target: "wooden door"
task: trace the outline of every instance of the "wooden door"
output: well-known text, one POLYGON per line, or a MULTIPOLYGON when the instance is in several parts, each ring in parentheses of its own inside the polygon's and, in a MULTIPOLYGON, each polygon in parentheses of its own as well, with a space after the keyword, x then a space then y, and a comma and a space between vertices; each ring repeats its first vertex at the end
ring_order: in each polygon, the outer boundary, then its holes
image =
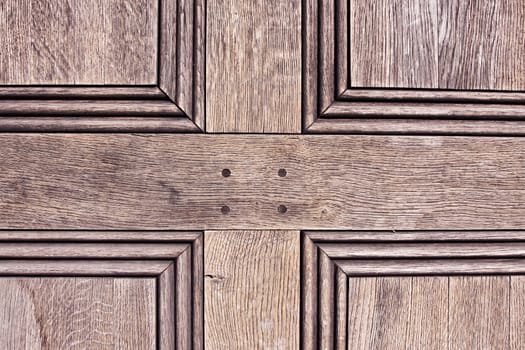
POLYGON ((0 343, 1 349, 481 349, 525 349, 525 166, 525 2, 518 0, 285 0, 5 0, 0 2, 0 343))

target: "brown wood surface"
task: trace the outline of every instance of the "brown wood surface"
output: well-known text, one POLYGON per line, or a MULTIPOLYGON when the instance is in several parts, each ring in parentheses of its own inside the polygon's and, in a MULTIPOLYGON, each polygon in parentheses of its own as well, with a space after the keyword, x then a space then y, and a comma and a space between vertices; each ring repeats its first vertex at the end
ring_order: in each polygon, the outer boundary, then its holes
MULTIPOLYGON (((525 123, 521 120, 512 121, 502 120, 480 120, 460 119, 454 120, 448 119, 443 115, 444 119, 408 118, 358 118, 354 119, 347 116, 342 116, 342 118, 331 119, 319 119, 308 128, 308 133, 335 134, 387 134, 410 135, 463 136, 467 135, 474 136, 521 136, 525 135, 525 123)), ((381 113, 389 106, 384 105, 381 113)), ((372 104, 369 109, 376 109, 372 104)), ((351 110, 351 105, 349 109, 343 108, 343 110, 351 110)), ((522 109, 514 109, 518 112, 522 109)))
POLYGON ((398 230, 429 229, 522 229, 525 224, 524 142, 521 138, 345 136, 308 136, 160 135, 0 134, 0 147, 4 155, 0 160, 0 189, 3 194, 0 204, 0 224, 2 228, 33 229, 202 229, 219 228, 339 229, 398 230), (230 169, 232 176, 222 177, 222 169, 230 169), (280 168, 288 170, 285 177, 277 176, 280 168), (279 205, 287 206, 285 214, 278 211, 279 205), (228 206, 231 210, 223 215, 222 206, 228 206))
MULTIPOLYGON (((363 243, 384 242, 424 242, 432 241, 437 242, 455 242, 459 241, 482 242, 523 241, 525 238, 525 231, 513 230, 497 230, 493 231, 483 230, 479 231, 469 230, 456 231, 450 230, 445 231, 307 231, 303 233, 311 240, 320 242, 324 240, 334 243, 336 242, 347 243, 359 242, 363 243)), ((3 235, 0 231, 0 239, 3 235)))
POLYGON ((0 347, 7 349, 80 349, 88 348, 97 349, 151 349, 156 346, 155 291, 155 279, 146 279, 104 278, 73 278, 0 278, 0 323, 5 326, 0 327, 0 347), (140 315, 140 317, 130 317, 130 315, 140 315))
POLYGON ((303 232, 302 291, 303 348, 307 350, 316 349, 370 349, 508 349, 509 342, 516 345, 509 348, 520 348, 522 341, 523 321, 521 316, 524 262, 511 252, 514 247, 519 251, 521 243, 525 237, 521 231, 474 231, 384 232, 340 232, 303 232), (500 258, 504 250, 508 258, 500 258), (435 256, 428 253, 434 250, 435 256), (487 331, 489 326, 495 329, 487 331))
MULTIPOLYGON (((350 103, 340 102, 334 102, 325 112, 324 117, 328 118, 340 115, 349 114, 356 118, 377 118, 386 117, 397 118, 410 117, 429 118, 429 130, 431 125, 431 118, 440 118, 452 121, 464 119, 467 120, 473 118, 483 120, 503 121, 514 120, 521 120, 525 119, 525 108, 519 104, 490 104, 448 103, 409 103, 389 102, 382 103, 378 102, 373 104, 361 102, 354 102, 350 103)), ((427 126, 423 122, 421 128, 427 126)))
POLYGON ((156 0, 115 0, 111 1, 95 0, 78 1, 58 0, 7 0, 0 3, 0 31, 5 39, 0 60, 0 84, 16 85, 41 84, 118 84, 139 85, 156 83, 158 11, 156 0))
POLYGON ((521 0, 513 0, 500 2, 487 0, 473 2, 456 0, 391 0, 379 2, 370 2, 359 0, 351 0, 350 5, 350 46, 351 87, 427 88, 481 90, 523 90, 525 86, 525 63, 521 57, 525 51, 521 34, 525 29, 523 18, 525 11, 525 6, 521 0))
POLYGON ((205 239, 205 349, 299 349, 299 280, 300 276, 299 263, 299 232, 293 231, 206 231, 205 239))
POLYGON ((438 3, 443 1, 421 0, 396 0, 376 1, 350 0, 350 51, 351 87, 358 87, 438 88, 438 59, 439 53, 438 40, 438 3))
POLYGON ((192 133, 201 132, 195 123, 186 117, 175 114, 169 117, 164 117, 150 116, 146 117, 140 116, 122 116, 110 117, 104 116, 74 117, 63 116, 59 117, 24 116, 8 117, 0 117, 0 129, 4 132, 81 132, 85 133, 110 132, 124 132, 149 133, 153 132, 172 133, 181 132, 192 133))
POLYGON ((439 60, 439 87, 444 89, 525 90, 525 48, 523 36, 525 29, 525 3, 520 0, 494 1, 489 0, 473 1, 451 0, 440 0, 439 5, 439 45, 440 49, 439 60))
POLYGON ((159 70, 158 83, 159 87, 171 101, 175 103, 196 125, 200 129, 204 130, 205 98, 204 94, 205 82, 205 39, 206 28, 205 23, 206 5, 204 0, 165 0, 160 2, 159 41, 159 51, 158 62, 159 70))
POLYGON ((521 276, 512 276, 510 279, 510 322, 509 326, 510 330, 510 343, 509 347, 512 349, 519 349, 525 347, 525 318, 523 315, 523 311, 525 308, 525 277, 521 276))
POLYGON ((519 303, 523 299, 519 289, 515 291, 510 289, 511 279, 518 279, 512 285, 519 285, 519 277, 499 276, 461 277, 405 277, 349 278, 348 305, 348 349, 355 349, 483 349, 518 349, 517 343, 509 347, 509 339, 519 339, 523 331, 522 324, 518 324, 520 309, 511 308, 509 297, 519 303), (508 327, 513 322, 513 329, 508 327))
POLYGON ((447 312, 448 292, 448 283, 447 278, 439 277, 421 278, 405 277, 396 277, 392 278, 349 278, 348 307, 348 349, 356 350, 369 349, 433 349, 438 350, 447 348, 448 338, 447 312))
MULTIPOLYGON (((152 278, 155 298, 155 311, 153 316, 158 324, 154 335, 160 349, 192 349, 203 350, 203 274, 202 233, 196 232, 138 231, 4 231, 0 232, 0 276, 50 277, 81 277, 152 278)), ((118 346, 117 348, 139 349, 152 347, 131 344, 118 346)), ((140 320, 141 312, 129 313, 126 317, 140 320)))
MULTIPOLYGON (((406 257, 419 258, 462 257, 525 257, 525 243, 522 242, 504 243, 438 243, 427 242, 423 243, 373 243, 369 244, 363 243, 322 243, 318 245, 323 251, 331 257, 337 259, 384 258, 402 258, 406 257)), ((0 245, 0 257, 2 253, 2 245, 0 245)))
POLYGON ((338 266, 346 273, 350 275, 361 276, 384 276, 405 274, 418 275, 469 274, 474 274, 478 275, 483 274, 521 274, 525 273, 525 259, 431 259, 427 260, 413 259, 385 260, 375 259, 373 260, 345 260, 338 262, 338 266))
POLYGON ((206 119, 207 131, 214 132, 297 133, 301 131, 301 41, 300 37, 301 19, 301 4, 300 0, 255 2, 247 0, 208 0, 207 32, 206 119))
POLYGON ((384 2, 307 0, 304 7, 303 131, 311 133, 472 135, 496 135, 519 136, 525 134, 523 123, 523 79, 525 64, 521 58, 524 45, 519 33, 523 32, 523 15, 525 7, 520 1, 494 2, 482 0, 472 4, 455 0, 388 0, 384 2))
POLYGON ((450 277, 449 296, 449 336, 450 342, 449 346, 450 350, 484 349, 509 349, 510 331, 509 332, 510 313, 516 312, 521 314, 521 310, 513 310, 509 309, 510 281, 510 276, 488 276, 470 277, 450 277))

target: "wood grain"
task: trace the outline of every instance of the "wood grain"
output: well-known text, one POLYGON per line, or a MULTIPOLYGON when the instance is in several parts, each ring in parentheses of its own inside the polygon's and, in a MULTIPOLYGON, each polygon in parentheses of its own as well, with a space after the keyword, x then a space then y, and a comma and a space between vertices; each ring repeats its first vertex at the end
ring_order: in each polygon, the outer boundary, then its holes
POLYGON ((0 148, 4 154, 0 160, 0 226, 4 229, 149 229, 276 228, 281 229, 424 230, 522 229, 525 225, 525 168, 525 139, 514 138, 350 136, 204 135, 156 135, 0 134, 0 148), (287 169, 287 177, 278 177, 279 168, 287 169), (226 178, 220 173, 227 167, 232 175, 226 178), (285 214, 277 210, 279 204, 288 207, 285 214), (228 215, 221 212, 223 205, 231 207, 228 215))
MULTIPOLYGON (((381 135, 385 134, 396 135, 425 135, 448 136, 521 136, 525 135, 525 123, 521 120, 487 120, 455 119, 446 119, 446 115, 440 115, 445 119, 419 118, 345 118, 340 117, 332 119, 319 119, 308 128, 307 132, 314 134, 325 134, 329 133, 344 134, 376 134, 381 135)), ((365 108, 369 114, 373 110, 379 111, 374 105, 365 108)), ((379 113, 384 113, 384 108, 390 108, 386 103, 379 113)), ((351 105, 349 109, 344 108, 341 110, 352 110, 351 105)), ((514 110, 521 113, 522 108, 514 110)), ((474 110, 470 109, 470 113, 475 114, 474 110)))
POLYGON ((0 97, 2 101, 11 99, 28 100, 34 99, 49 100, 67 100, 71 99, 75 100, 94 100, 98 99, 107 100, 131 100, 135 99, 154 100, 166 100, 166 96, 158 87, 154 86, 140 87, 141 86, 121 87, 69 86, 62 87, 54 86, 47 86, 43 87, 33 86, 28 86, 18 87, 9 86, 5 87, 0 87, 0 97))
MULTIPOLYGON (((324 240, 332 242, 349 243, 359 242, 364 243, 381 242, 379 243, 391 242, 411 242, 409 241, 427 242, 431 241, 438 242, 452 242, 463 241, 464 244, 467 241, 479 243, 484 242, 503 242, 522 241, 525 237, 525 232, 517 230, 511 231, 507 230, 485 231, 464 230, 460 231, 454 231, 449 231, 305 231, 304 236, 310 238, 304 241, 312 241, 321 242, 324 240)), ((0 232, 0 240, 2 237, 2 232, 0 232)))
POLYGON ((155 277, 162 273, 172 262, 171 260, 88 260, 85 259, 75 260, 59 259, 61 260, 52 260, 24 259, 26 260, 3 259, 0 265, 0 274, 7 276, 37 276, 41 275, 60 276, 132 276, 140 277, 147 276, 155 277))
POLYGON ((95 115, 102 116, 107 118, 113 116, 139 116, 149 115, 154 116, 173 117, 182 116, 180 109, 175 105, 169 101, 161 100, 3 100, 0 104, 0 114, 5 115, 46 116, 50 117, 64 115, 73 116, 77 115, 82 116, 91 116, 95 115))
POLYGON ((3 230, 0 233, 0 241, 7 241, 11 242, 24 241, 32 241, 37 242, 41 241, 52 242, 83 242, 87 241, 92 242, 113 242, 125 241, 129 243, 146 242, 168 243, 172 242, 191 241, 189 242, 200 241, 202 232, 164 231, 67 231, 36 231, 32 230, 28 231, 18 230, 15 231, 3 230))
POLYGON ((157 10, 157 1, 149 0, 115 0, 111 1, 93 0, 74 2, 67 0, 6 0, 0 6, 0 30, 7 38, 4 52, 0 61, 0 84, 15 85, 42 84, 156 84, 157 10))
POLYGON ((304 350, 312 350, 316 349, 318 342, 318 276, 319 250, 314 241, 307 236, 303 235, 302 244, 302 257, 301 266, 302 270, 301 285, 302 295, 301 293, 302 303, 302 331, 303 339, 302 346, 304 350))
POLYGON ((102 349, 150 349, 156 347, 155 324, 155 279, 73 278, 0 278, 0 323, 10 327, 0 327, 0 345, 7 349, 60 349, 64 348, 73 349, 91 348, 102 349), (129 315, 141 315, 141 317, 129 317, 129 315))
MULTIPOLYGON (((332 118, 344 115, 350 115, 356 118, 366 118, 381 119, 382 117, 397 118, 413 118, 415 117, 428 119, 429 125, 432 121, 432 118, 439 118, 452 121, 475 119, 496 121, 525 120, 525 110, 521 104, 499 104, 445 103, 410 103, 388 102, 378 102, 373 104, 362 102, 358 102, 346 103, 337 101, 332 104, 329 109, 324 112, 323 117, 328 118, 332 118)), ((427 119, 422 123, 422 128, 427 127, 427 119)))
POLYGON ((161 31, 160 35, 159 60, 159 86, 172 100, 176 100, 177 94, 178 64, 177 48, 178 36, 177 37, 178 31, 177 0, 165 0, 160 3, 160 25, 161 31))
POLYGON ((337 269, 335 267, 329 256, 320 250, 319 255, 319 269, 318 273, 319 293, 319 312, 318 316, 319 330, 319 347, 322 349, 329 349, 333 347, 335 342, 333 329, 336 327, 335 313, 336 315, 334 297, 336 294, 335 288, 336 284, 335 278, 337 269))
POLYGON ((447 347, 448 335, 447 319, 448 283, 447 278, 432 277, 426 278, 400 277, 392 278, 350 278, 348 290, 348 349, 437 349, 443 349, 447 347))
POLYGON ((500 2, 485 0, 472 3, 458 0, 442 1, 389 0, 380 3, 352 0, 350 4, 350 46, 351 87, 427 88, 481 90, 523 90, 525 86, 525 64, 521 58, 525 51, 521 34, 525 29, 525 25, 522 19, 525 14, 525 5, 519 0, 500 2))
MULTIPOLYGON (((479 257, 525 257, 525 243, 521 242, 505 243, 479 243, 475 242, 463 243, 433 243, 429 242, 421 243, 374 243, 370 244, 362 243, 338 243, 322 243, 318 245, 322 250, 332 258, 337 259, 382 258, 403 258, 407 257, 416 258, 466 257, 474 258, 479 257)), ((0 257, 2 253, 2 245, 0 245, 0 257)))
POLYGON ((146 257, 156 259, 165 259, 174 258, 178 256, 187 249, 188 245, 183 243, 177 244, 152 244, 112 243, 109 250, 107 244, 83 243, 66 243, 62 242, 58 243, 9 243, 0 243, 0 258, 84 258, 99 258, 104 259, 121 258, 123 257, 132 259, 146 257))
POLYGON ((176 328, 176 308, 175 304, 176 290, 176 285, 174 269, 174 265, 172 262, 158 277, 158 310, 158 319, 159 323, 158 328, 159 350, 170 350, 176 348, 176 337, 177 333, 176 328))
POLYGON ((205 349, 299 349, 299 344, 299 232, 293 231, 206 231, 205 239, 205 349))
POLYGON ((300 37, 301 17, 301 4, 299 0, 283 1, 213 0, 208 2, 207 36, 206 123, 208 132, 254 132, 277 133, 299 133, 301 129, 301 41, 300 37))
POLYGON ((473 2, 457 0, 439 1, 439 88, 450 89, 512 90, 525 90, 525 62, 522 58, 525 54, 525 47, 522 34, 525 30, 525 3, 519 0, 499 1, 482 0, 473 2))
POLYGON ((438 83, 438 1, 426 0, 388 0, 379 2, 358 0, 350 0, 350 47, 351 87, 387 87, 410 88, 438 88, 438 83))
POLYGON ((474 103, 503 104, 525 104, 525 92, 507 92, 485 91, 447 90, 404 89, 364 89, 352 88, 344 91, 338 98, 341 101, 352 101, 361 102, 365 101, 378 102, 403 102, 407 103, 422 102, 463 103, 467 104, 474 103))
POLYGON ((509 298, 510 278, 506 276, 492 276, 472 277, 450 277, 450 292, 449 315, 450 342, 449 346, 450 350, 475 349, 509 349, 509 317, 509 298))
POLYGON ((338 262, 338 266, 347 274, 357 276, 378 276, 401 275, 422 275, 470 274, 472 275, 495 274, 521 274, 525 273, 525 259, 431 259, 427 260, 419 259, 409 259, 389 260, 371 259, 369 260, 345 260, 338 262))
POLYGON ((525 318, 520 310, 523 310, 525 306, 525 278, 522 276, 510 276, 510 325, 509 323, 510 330, 510 343, 509 347, 512 349, 519 349, 525 347, 525 318))
POLYGON ((523 240, 522 232, 489 231, 467 232, 463 238, 460 232, 424 232, 389 232, 334 232, 303 232, 303 327, 304 349, 489 349, 521 348, 523 326, 519 311, 523 303, 521 275, 524 271, 524 259, 514 259, 511 250, 523 240), (509 254, 507 259, 499 259, 504 244, 509 254), (494 246, 493 250, 479 251, 480 246, 494 246), (356 243, 365 240, 369 234, 371 243, 356 243), (436 258, 430 258, 429 251, 436 251, 436 258), (446 257, 455 255, 458 259, 450 259, 446 257), (496 241, 497 234, 501 234, 500 240, 496 241), (448 243, 431 243, 440 240, 448 243), (412 243, 397 243, 408 240, 412 243))
MULTIPOLYGON (((160 116, 99 116, 90 116, 86 117, 74 116, 28 116, 0 117, 0 131, 5 132, 95 132, 118 133, 122 132, 149 133, 155 132, 160 133, 196 133, 201 131, 194 122, 184 116, 178 115, 174 107, 165 106, 172 109, 174 113, 170 117, 160 116)), ((65 104, 53 107, 59 109, 63 107, 67 109, 68 105, 65 104)), ((116 107, 109 105, 97 107, 111 109, 116 107)), ((148 109, 148 106, 142 106, 141 109, 148 109)), ((84 104, 84 106, 89 108, 90 104, 84 104)))

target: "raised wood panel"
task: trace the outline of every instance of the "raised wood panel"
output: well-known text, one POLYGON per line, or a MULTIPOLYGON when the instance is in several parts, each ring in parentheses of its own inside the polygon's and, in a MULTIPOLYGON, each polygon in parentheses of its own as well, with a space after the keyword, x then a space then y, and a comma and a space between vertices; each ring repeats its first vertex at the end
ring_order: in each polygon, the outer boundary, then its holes
POLYGON ((298 231, 205 231, 205 349, 299 349, 299 343, 300 291, 299 286, 300 273, 299 268, 300 243, 298 231))
POLYGON ((0 346, 6 349, 80 349, 84 348, 103 349, 152 349, 156 347, 156 287, 154 278, 56 278, 44 277, 42 278, 0 278, 0 322, 4 326, 0 328, 0 346))
POLYGON ((109 1, 93 0, 78 1, 58 0, 7 0, 0 3, 0 27, 4 40, 0 62, 0 84, 7 85, 76 84, 84 85, 91 84, 103 85, 108 84, 143 85, 156 83, 157 64, 158 2, 153 0, 113 0, 109 1))
POLYGON ((524 331, 522 312, 523 301, 522 284, 525 264, 513 248, 523 242, 523 234, 496 240, 492 235, 499 232, 479 231, 472 242, 454 232, 421 232, 389 233, 369 232, 372 241, 382 242, 366 248, 369 243, 361 243, 369 236, 364 232, 307 232, 303 234, 302 282, 303 300, 303 332, 305 349, 445 349, 497 349, 520 348, 524 331), (486 257, 482 262, 469 254, 484 245, 487 253, 480 255, 486 257), (503 258, 498 251, 497 244, 507 244, 507 252, 503 258), (440 250, 454 245, 463 249, 451 249, 446 259, 440 250), (401 254, 390 254, 380 247, 389 245, 401 254), (405 244, 397 241, 413 240, 410 244, 420 247, 413 250, 405 244), (352 254, 353 248, 364 248, 360 257, 352 254), (474 268, 462 271, 459 267, 470 263, 474 268), (418 254, 418 250, 437 253, 425 255, 418 254), (418 270, 427 265, 433 265, 426 270, 418 270), (375 269, 363 268, 365 263, 375 269), (428 243, 423 240, 436 241, 440 243, 428 243), (497 248, 490 254, 492 245, 497 248))
POLYGON ((0 248, 3 252, 0 264, 0 307, 4 308, 0 314, 4 327, 0 327, 0 344, 28 344, 26 348, 45 349, 66 348, 137 349, 203 349, 203 282, 202 237, 200 233, 156 232, 117 232, 113 238, 112 232, 66 232, 4 231, 0 241, 0 248), (21 308, 21 313, 13 313, 16 307, 21 308))
POLYGON ((0 206, 0 226, 4 229, 174 229, 282 229, 425 230, 522 229, 525 225, 525 168, 525 140, 518 138, 347 136, 214 135, 0 134, 0 190, 3 195, 0 206), (223 169, 230 169, 230 177, 222 176, 223 169), (286 177, 279 176, 279 169, 287 169, 286 177))
POLYGON ((520 1, 479 1, 475 3, 455 0, 389 0, 381 2, 354 0, 349 1, 307 0, 304 9, 304 29, 303 131, 312 133, 482 135, 523 135, 525 131, 523 108, 525 101, 523 97, 525 63, 521 58, 524 46, 520 33, 524 31, 523 16, 525 5, 520 1))
POLYGON ((207 1, 208 10, 207 27, 207 62, 206 97, 207 132, 288 133, 299 133, 301 129, 301 0, 279 1, 220 0, 207 1))
POLYGON ((89 1, 50 0, 44 1, 24 0, 20 4, 14 0, 0 3, 0 27, 6 34, 7 49, 0 56, 0 89, 0 131, 141 132, 196 132, 204 130, 204 66, 205 6, 202 0, 133 1, 129 0, 89 1))

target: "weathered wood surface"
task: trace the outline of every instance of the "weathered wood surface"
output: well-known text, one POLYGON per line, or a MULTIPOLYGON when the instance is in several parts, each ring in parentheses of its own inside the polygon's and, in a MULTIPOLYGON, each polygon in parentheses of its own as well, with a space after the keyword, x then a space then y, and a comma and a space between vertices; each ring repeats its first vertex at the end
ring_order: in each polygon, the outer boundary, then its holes
POLYGON ((301 5, 300 0, 278 1, 225 0, 212 0, 208 2, 207 33, 206 120, 207 131, 212 132, 299 133, 301 129, 301 5))
MULTIPOLYGON (((509 342, 511 337, 509 327, 510 320, 512 313, 522 313, 518 310, 510 310, 510 298, 513 293, 510 289, 510 282, 513 277, 505 276, 485 276, 477 277, 468 276, 464 277, 449 277, 449 327, 450 350, 484 349, 511 349, 509 342)), ((523 333, 524 329, 513 329, 519 333, 523 333)), ((516 297, 523 299, 523 295, 516 297)))
POLYGON ((523 36, 525 29, 525 2, 518 0, 497 1, 485 0, 480 1, 443 0, 439 2, 439 45, 440 49, 439 62, 439 88, 457 89, 525 90, 525 46, 523 36))
POLYGON ((205 349, 299 349, 299 344, 300 273, 299 262, 299 231, 206 231, 205 239, 205 349))
POLYGON ((472 2, 457 0, 391 0, 376 2, 354 0, 350 1, 350 51, 351 87, 425 88, 484 90, 525 90, 525 61, 521 58, 525 53, 525 46, 523 42, 525 3, 519 0, 499 1, 484 0, 472 2))
POLYGON ((155 279, 151 278, 134 279, 124 278, 73 278, 0 278, 0 346, 5 349, 81 349, 85 348, 100 349, 153 349, 156 345, 155 279))
POLYGON ((348 349, 455 349, 518 349, 522 344, 520 340, 524 330, 519 315, 519 310, 512 308, 523 304, 523 295, 520 291, 521 276, 467 276, 443 277, 406 277, 348 278, 348 299, 348 334, 347 341, 348 349), (510 347, 509 341, 515 342, 510 347))
POLYGON ((354 350, 373 349, 420 349, 439 350, 446 349, 448 344, 448 279, 444 277, 423 277, 419 278, 407 277, 386 278, 348 278, 348 332, 347 341, 348 349, 354 350))
POLYGON ((350 0, 350 52, 351 86, 358 87, 436 88, 438 88, 438 62, 439 50, 437 37, 438 29, 438 1, 424 0, 397 0, 375 1, 350 0))
POLYGON ((66 0, 8 0, 0 2, 0 31, 2 35, 2 54, 0 58, 0 84, 17 85, 40 84, 155 84, 157 75, 157 37, 158 33, 157 0, 115 0, 111 1, 97 0, 70 1, 66 0))
POLYGON ((0 134, 0 164, 0 228, 37 229, 237 229, 366 229, 370 230, 435 229, 522 229, 525 225, 525 151, 525 140, 516 138, 345 136, 139 135, 25 134, 0 134), (280 168, 288 170, 285 178, 277 175, 280 168), (231 176, 223 177, 222 169, 230 169, 231 176))

